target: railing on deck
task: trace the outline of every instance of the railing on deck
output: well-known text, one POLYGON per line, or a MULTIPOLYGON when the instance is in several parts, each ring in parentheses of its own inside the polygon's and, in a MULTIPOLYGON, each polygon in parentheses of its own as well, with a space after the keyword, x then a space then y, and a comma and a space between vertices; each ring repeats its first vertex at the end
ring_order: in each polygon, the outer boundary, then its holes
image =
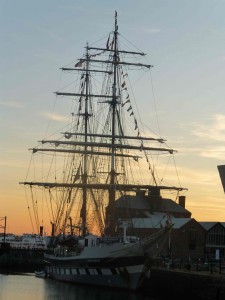
POLYGON ((206 272, 212 274, 216 274, 225 275, 225 260, 211 260, 204 262, 198 261, 192 262, 186 261, 179 259, 168 259, 158 258, 153 261, 153 266, 158 267, 164 268, 170 270, 178 270, 189 271, 202 272, 206 272))

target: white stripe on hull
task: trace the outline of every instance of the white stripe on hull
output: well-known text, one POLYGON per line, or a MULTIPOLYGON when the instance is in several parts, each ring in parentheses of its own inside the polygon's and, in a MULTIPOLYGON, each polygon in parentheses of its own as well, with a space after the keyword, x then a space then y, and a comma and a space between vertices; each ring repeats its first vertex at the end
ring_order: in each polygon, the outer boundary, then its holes
POLYGON ((109 287, 120 288, 135 290, 140 286, 141 280, 142 275, 143 265, 138 265, 134 266, 130 266, 119 268, 98 268, 100 269, 92 268, 72 268, 48 267, 47 272, 50 276, 58 280, 62 281, 78 283, 83 284, 103 286, 109 287))

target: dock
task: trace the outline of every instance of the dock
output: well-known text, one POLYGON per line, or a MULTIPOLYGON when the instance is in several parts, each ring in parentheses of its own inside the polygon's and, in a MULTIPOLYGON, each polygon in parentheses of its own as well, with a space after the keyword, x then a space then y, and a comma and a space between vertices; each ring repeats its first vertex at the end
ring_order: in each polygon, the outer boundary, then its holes
POLYGON ((19 249, 13 248, 0 248, 0 271, 3 270, 11 270, 16 271, 20 270, 23 272, 29 271, 32 272, 39 268, 43 268, 44 249, 27 249, 29 248, 24 249, 18 248, 19 249))
POLYGON ((225 272, 220 272, 219 270, 211 272, 211 270, 206 271, 202 271, 193 269, 191 270, 176 268, 171 269, 160 267, 152 267, 151 271, 151 275, 149 279, 145 280, 142 290, 144 293, 149 294, 150 292, 154 295, 168 296, 170 298, 174 299, 178 299, 182 294, 182 299, 214 300, 225 300, 225 272))

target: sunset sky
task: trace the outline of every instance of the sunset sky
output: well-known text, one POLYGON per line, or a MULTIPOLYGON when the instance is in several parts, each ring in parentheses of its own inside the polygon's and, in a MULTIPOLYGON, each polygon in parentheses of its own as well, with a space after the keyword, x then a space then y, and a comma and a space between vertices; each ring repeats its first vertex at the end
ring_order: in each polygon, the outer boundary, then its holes
MULTIPOLYGON (((199 221, 218 221, 225 222, 225 196, 216 166, 225 164, 225 0, 120 0, 116 1, 94 0, 41 0, 37 1, 23 0, 0 0, 0 126, 1 130, 0 157, 0 218, 7 215, 7 232, 19 233, 32 232, 24 189, 18 184, 26 178, 30 155, 28 148, 34 147, 43 136, 48 125, 48 120, 60 79, 61 73, 59 69, 80 57, 87 42, 94 42, 106 37, 113 28, 114 10, 118 12, 119 32, 144 52, 148 54, 148 59, 153 66, 152 76, 161 136, 165 138, 171 147, 178 150, 175 159, 181 185, 188 188, 186 195, 186 208, 192 212, 192 217, 199 221)), ((146 104, 142 103, 142 107, 146 107, 143 118, 146 124, 149 117, 146 104)), ((54 121, 63 122, 63 116, 59 115, 54 121)))

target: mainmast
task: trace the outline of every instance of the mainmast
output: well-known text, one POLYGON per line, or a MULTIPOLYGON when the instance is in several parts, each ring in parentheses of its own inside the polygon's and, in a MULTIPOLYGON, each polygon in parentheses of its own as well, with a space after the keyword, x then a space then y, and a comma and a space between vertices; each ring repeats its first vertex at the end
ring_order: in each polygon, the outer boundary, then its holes
POLYGON ((83 170, 82 180, 83 186, 83 200, 81 212, 82 224, 82 235, 85 236, 86 234, 86 228, 87 216, 86 218, 87 212, 87 165, 87 161, 88 157, 87 152, 88 131, 88 121, 89 115, 88 111, 89 91, 89 60, 88 49, 88 45, 87 43, 86 52, 86 65, 85 80, 86 84, 85 101, 84 123, 84 140, 85 144, 84 149, 84 154, 83 165, 84 163, 83 170))
POLYGON ((115 152, 116 150, 114 146, 115 144, 115 135, 116 117, 117 95, 117 62, 119 59, 119 55, 117 51, 117 38, 118 32, 117 17, 117 13, 115 10, 115 19, 114 40, 114 46, 113 67, 113 75, 112 96, 111 106, 112 112, 112 136, 111 140, 112 144, 111 167, 110 176, 110 183, 112 187, 110 187, 109 191, 109 195, 108 218, 107 222, 108 230, 109 235, 113 235, 115 230, 114 209, 115 211, 115 195, 116 193, 114 185, 115 185, 116 170, 115 169, 115 152))

